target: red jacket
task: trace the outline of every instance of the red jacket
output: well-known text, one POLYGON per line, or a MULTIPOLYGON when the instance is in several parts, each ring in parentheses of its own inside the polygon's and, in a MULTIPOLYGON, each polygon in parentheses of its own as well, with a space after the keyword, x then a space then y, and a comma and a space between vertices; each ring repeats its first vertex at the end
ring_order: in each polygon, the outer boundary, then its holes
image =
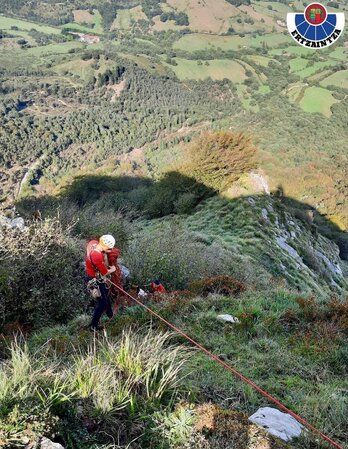
POLYGON ((93 240, 88 243, 87 248, 86 265, 86 269, 87 275, 91 277, 95 277, 97 273, 95 267, 96 267, 99 273, 104 276, 108 273, 108 269, 105 264, 104 257, 104 253, 100 252, 95 249, 99 242, 97 240, 93 240))
POLYGON ((152 288, 154 293, 159 293, 161 294, 166 293, 166 289, 165 288, 161 283, 158 285, 154 282, 152 282, 151 287, 152 288))

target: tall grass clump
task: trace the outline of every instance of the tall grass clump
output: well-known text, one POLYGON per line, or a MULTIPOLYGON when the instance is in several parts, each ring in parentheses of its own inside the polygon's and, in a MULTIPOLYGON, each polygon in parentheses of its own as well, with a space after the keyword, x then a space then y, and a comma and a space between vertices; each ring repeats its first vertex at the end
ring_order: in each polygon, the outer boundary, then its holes
POLYGON ((60 441, 73 448, 90 447, 95 443, 110 444, 117 440, 120 444, 125 444, 135 438, 140 438, 147 433, 152 414, 162 408, 170 410, 184 393, 183 380, 184 367, 189 355, 188 351, 182 347, 170 345, 170 340, 173 336, 169 333, 156 333, 151 329, 136 332, 130 329, 123 333, 118 341, 105 337, 100 340, 93 339, 89 347, 84 350, 75 347, 65 354, 52 354, 42 346, 35 352, 30 352, 26 343, 14 342, 9 350, 9 358, 0 367, 0 440, 7 447, 14 447, 31 443, 37 444, 43 436, 51 438, 58 436, 60 441))

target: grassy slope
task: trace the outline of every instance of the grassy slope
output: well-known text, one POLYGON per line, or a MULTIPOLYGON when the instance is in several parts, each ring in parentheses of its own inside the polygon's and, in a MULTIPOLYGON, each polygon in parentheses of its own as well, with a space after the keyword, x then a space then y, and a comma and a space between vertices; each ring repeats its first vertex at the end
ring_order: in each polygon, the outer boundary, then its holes
POLYGON ((174 48, 192 52, 202 50, 207 50, 215 47, 224 50, 238 50, 238 48, 245 46, 249 47, 250 46, 254 47, 262 45, 262 43, 273 45, 281 44, 288 41, 289 37, 282 34, 272 34, 254 37, 250 36, 243 37, 237 36, 224 36, 197 34, 192 34, 184 36, 174 44, 174 48))
POLYGON ((15 18, 11 18, 0 15, 0 29, 5 30, 10 30, 12 26, 17 26, 21 30, 28 30, 35 29, 43 33, 52 34, 61 34, 61 29, 57 27, 54 27, 36 23, 37 22, 32 22, 15 18))
MULTIPOLYGON (((183 330, 196 340, 292 409, 338 441, 346 449, 347 429, 345 425, 348 404, 345 392, 348 387, 345 367, 348 360, 347 339, 343 332, 339 331, 334 321, 320 318, 319 306, 305 301, 296 301, 297 296, 284 290, 276 289, 261 293, 250 291, 239 297, 225 297, 214 295, 204 298, 188 299, 178 294, 169 301, 150 305, 158 313, 183 330), (217 315, 226 313, 239 317, 240 325, 223 324, 217 320, 217 315)), ((261 406, 272 405, 248 386, 235 378, 222 367, 200 352, 196 350, 190 357, 190 361, 186 368, 186 385, 194 394, 195 401, 213 401, 230 410, 236 409, 251 415, 261 406)), ((87 335, 82 326, 87 322, 86 318, 69 325, 45 331, 32 337, 30 345, 35 348, 46 342, 48 336, 47 350, 53 352, 57 347, 61 355, 69 354, 71 344, 86 344, 87 335)), ((128 308, 124 315, 117 315, 108 327, 109 336, 116 337, 129 326, 138 327, 151 323, 156 329, 165 330, 166 326, 153 319, 139 306, 128 308)), ((310 434, 292 442, 292 447, 299 449, 310 447, 321 449, 328 448, 317 437, 310 434)), ((186 344, 185 340, 178 336, 173 342, 186 344)))
POLYGON ((209 66, 204 62, 199 65, 194 61, 177 58, 175 60, 178 65, 176 66, 169 66, 175 73, 180 80, 189 79, 203 80, 209 77, 215 80, 221 80, 225 78, 230 79, 232 82, 237 83, 243 82, 246 77, 244 68, 237 62, 229 60, 216 59, 208 62, 209 66))
POLYGON ((333 97, 330 91, 319 87, 310 87, 305 90, 304 96, 300 103, 301 106, 304 111, 312 113, 318 112, 326 116, 326 117, 330 117, 332 113, 331 108, 332 105, 337 102, 333 97))
POLYGON ((320 83, 323 87, 326 87, 332 85, 348 89, 348 70, 341 70, 323 79, 320 83))

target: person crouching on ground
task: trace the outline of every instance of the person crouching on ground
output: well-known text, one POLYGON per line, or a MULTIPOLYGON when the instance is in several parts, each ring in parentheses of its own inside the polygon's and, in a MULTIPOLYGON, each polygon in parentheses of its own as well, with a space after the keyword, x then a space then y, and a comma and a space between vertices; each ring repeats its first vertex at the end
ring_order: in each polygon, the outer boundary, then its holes
POLYGON ((87 246, 86 267, 86 271, 88 279, 89 280, 96 278, 97 280, 101 296, 98 298, 93 315, 92 320, 89 326, 90 330, 95 331, 103 329, 99 325, 99 321, 103 313, 105 312, 109 318, 112 318, 113 312, 110 299, 108 293, 108 289, 105 276, 114 273, 116 270, 115 266, 112 266, 108 269, 106 265, 107 261, 106 257, 107 253, 111 252, 115 245, 115 240, 113 236, 109 235, 104 235, 98 240, 100 241, 94 240, 90 241, 87 246))
POLYGON ((151 283, 151 287, 154 295, 160 295, 166 293, 166 290, 164 286, 160 281, 158 278, 151 283))

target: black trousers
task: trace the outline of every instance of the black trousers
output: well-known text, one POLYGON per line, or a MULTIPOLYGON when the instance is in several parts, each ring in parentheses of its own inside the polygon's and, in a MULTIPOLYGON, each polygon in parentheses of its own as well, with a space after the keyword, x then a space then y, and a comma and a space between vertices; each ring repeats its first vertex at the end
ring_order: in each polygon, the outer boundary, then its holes
POLYGON ((94 312, 90 326, 95 329, 98 327, 99 321, 103 313, 105 312, 109 318, 112 318, 113 314, 110 298, 108 296, 108 290, 105 283, 98 283, 99 289, 100 289, 101 297, 96 300, 96 303, 94 312))

